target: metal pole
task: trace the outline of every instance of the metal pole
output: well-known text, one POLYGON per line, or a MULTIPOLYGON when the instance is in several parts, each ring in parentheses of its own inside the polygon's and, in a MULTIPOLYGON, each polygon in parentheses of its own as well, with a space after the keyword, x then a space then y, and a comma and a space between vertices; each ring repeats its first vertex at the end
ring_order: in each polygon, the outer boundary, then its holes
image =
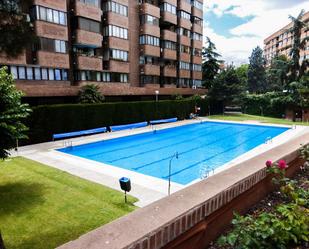
POLYGON ((125 203, 127 203, 127 199, 126 190, 125 193, 125 203))
POLYGON ((168 186, 168 195, 170 195, 171 181, 171 162, 173 158, 173 156, 169 162, 169 171, 168 186))

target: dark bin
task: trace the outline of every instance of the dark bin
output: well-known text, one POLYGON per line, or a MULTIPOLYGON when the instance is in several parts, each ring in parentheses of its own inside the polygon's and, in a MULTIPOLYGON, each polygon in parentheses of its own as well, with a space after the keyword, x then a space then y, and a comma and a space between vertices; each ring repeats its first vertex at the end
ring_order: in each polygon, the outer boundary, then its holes
POLYGON ((123 177, 119 179, 121 189, 124 191, 129 192, 131 189, 131 184, 130 179, 126 177, 123 177))

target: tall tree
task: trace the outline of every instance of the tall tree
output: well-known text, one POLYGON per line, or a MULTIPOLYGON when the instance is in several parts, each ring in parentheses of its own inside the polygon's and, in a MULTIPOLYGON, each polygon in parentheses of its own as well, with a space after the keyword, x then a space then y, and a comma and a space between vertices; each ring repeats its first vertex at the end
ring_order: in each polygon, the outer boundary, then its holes
POLYGON ((202 54, 203 61, 202 66, 203 86, 204 86, 209 89, 210 88, 211 88, 213 82, 220 69, 220 65, 221 65, 223 61, 218 59, 222 56, 220 54, 216 52, 216 48, 215 44, 211 41, 209 37, 207 37, 207 47, 203 47, 202 54))
POLYGON ((302 77, 309 66, 309 62, 308 59, 304 59, 301 64, 300 61, 300 51, 305 49, 306 45, 309 40, 309 37, 307 36, 302 39, 301 37, 302 31, 304 28, 308 27, 304 19, 305 10, 301 10, 300 14, 296 17, 291 16, 289 17, 292 21, 292 26, 290 30, 287 30, 293 34, 294 39, 291 51, 292 62, 291 65, 291 81, 297 81, 302 77))
POLYGON ((290 62, 286 56, 284 55, 280 55, 273 58, 273 59, 270 66, 267 70, 266 72, 267 80, 267 86, 268 90, 275 91, 281 91, 287 88, 288 80, 289 66, 290 62))
POLYGON ((249 66, 248 64, 244 64, 240 66, 235 69, 235 71, 238 77, 241 81, 241 83, 247 90, 248 86, 248 70, 249 66))
POLYGON ((4 159, 9 156, 8 150, 13 149, 16 144, 16 140, 26 138, 25 132, 27 128, 23 123, 24 119, 29 115, 30 111, 28 104, 22 104, 21 101, 22 93, 16 89, 14 83, 13 76, 7 73, 7 67, 0 68, 0 139, 0 158, 4 159))
POLYGON ((259 46, 254 49, 253 50, 251 56, 249 57, 250 65, 249 63, 248 74, 248 87, 250 92, 253 93, 262 93, 266 91, 266 81, 265 64, 265 60, 263 56, 263 51, 259 46))
POLYGON ((211 98, 217 101, 222 101, 223 105, 224 106, 232 104, 241 104, 244 95, 245 89, 244 85, 243 85, 241 80, 238 76, 234 67, 230 66, 218 74, 213 83, 213 86, 210 88, 209 93, 210 98, 211 98))
POLYGON ((15 57, 19 55, 24 49, 28 47, 36 41, 36 37, 33 31, 33 28, 28 17, 23 13, 22 9, 25 8, 31 4, 31 0, 0 0, 0 53, 5 53, 9 57, 15 57))

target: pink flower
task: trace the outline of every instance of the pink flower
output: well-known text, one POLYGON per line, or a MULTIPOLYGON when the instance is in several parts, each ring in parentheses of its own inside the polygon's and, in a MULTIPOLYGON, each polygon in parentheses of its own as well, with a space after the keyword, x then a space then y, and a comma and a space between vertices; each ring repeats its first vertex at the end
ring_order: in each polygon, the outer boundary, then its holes
POLYGON ((283 170, 287 168, 287 165, 285 161, 284 160, 280 160, 278 163, 278 165, 279 169, 283 170))
POLYGON ((267 168, 270 168, 272 165, 272 161, 271 160, 267 160, 265 164, 266 164, 267 168))

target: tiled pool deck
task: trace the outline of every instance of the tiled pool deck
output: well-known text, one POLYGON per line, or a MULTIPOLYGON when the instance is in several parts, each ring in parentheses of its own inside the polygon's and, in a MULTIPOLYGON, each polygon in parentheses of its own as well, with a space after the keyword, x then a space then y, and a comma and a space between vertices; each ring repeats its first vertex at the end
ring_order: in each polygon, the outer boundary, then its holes
MULTIPOLYGON (((57 151, 55 149, 63 148, 65 144, 69 144, 78 145, 130 135, 148 132, 153 128, 149 126, 148 127, 102 134, 63 140, 20 147, 17 153, 13 151, 12 155, 25 157, 67 172, 80 177, 115 189, 120 191, 118 179, 123 176, 130 177, 132 184, 132 189, 130 194, 140 199, 135 205, 142 207, 147 205, 167 195, 168 187, 168 182, 164 180, 109 165, 78 157, 57 151)), ((296 126, 273 139, 266 144, 263 144, 233 160, 214 171, 215 174, 221 171, 231 167, 236 164, 244 161, 266 151, 286 142, 291 139, 302 135, 309 132, 309 127, 303 126, 296 126)), ((203 121, 215 121, 224 122, 219 120, 209 120, 205 117, 198 120, 187 120, 174 123, 159 125, 155 126, 156 130, 179 126, 203 121)), ((171 193, 175 192, 187 186, 171 182, 171 193)), ((223 121, 228 123, 259 124, 266 126, 274 126, 274 125, 255 122, 251 121, 247 122, 241 122, 223 121)), ((291 126, 277 125, 275 126, 287 127, 291 128, 291 126)))

